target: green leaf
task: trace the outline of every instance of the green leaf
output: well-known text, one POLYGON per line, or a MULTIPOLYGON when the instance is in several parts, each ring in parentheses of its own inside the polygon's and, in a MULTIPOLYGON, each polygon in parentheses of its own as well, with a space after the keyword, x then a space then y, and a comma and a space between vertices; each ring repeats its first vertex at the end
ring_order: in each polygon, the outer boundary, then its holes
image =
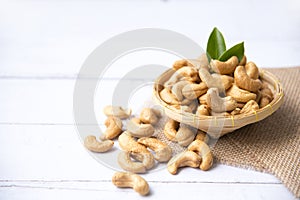
POLYGON ((226 51, 220 56, 219 56, 218 60, 222 61, 226 61, 233 56, 237 56, 240 62, 244 55, 244 42, 240 42, 242 43, 237 44, 226 51))
POLYGON ((220 55, 225 51, 226 51, 226 46, 224 38, 221 32, 215 27, 210 35, 208 40, 207 47, 206 51, 210 58, 215 59, 219 58, 220 55))

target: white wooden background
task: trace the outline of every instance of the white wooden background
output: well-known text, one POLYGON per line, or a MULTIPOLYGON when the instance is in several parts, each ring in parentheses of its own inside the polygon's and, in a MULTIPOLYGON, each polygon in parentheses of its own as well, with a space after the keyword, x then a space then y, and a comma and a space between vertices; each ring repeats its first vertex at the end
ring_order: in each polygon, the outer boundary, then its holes
MULTIPOLYGON (((267 1, 251 0, 245 1, 231 0, 227 1, 215 0, 185 1, 173 0, 165 1, 151 0, 96 1, 70 0, 54 1, 22 0, 18 1, 0 1, 0 151, 0 199, 118 199, 122 198, 140 199, 139 195, 129 189, 117 189, 110 181, 114 171, 105 167, 93 159, 83 147, 77 135, 72 116, 73 89, 76 75, 85 59, 97 46, 114 35, 137 28, 151 27, 168 29, 182 33, 205 47, 208 36, 213 27, 217 26, 224 34, 229 44, 245 41, 247 56, 261 67, 272 67, 295 66, 300 64, 300 5, 298 0, 267 1)), ((205 172, 193 169, 182 170, 177 176, 171 176, 165 169, 144 175, 151 187, 151 195, 146 198, 165 199, 222 199, 294 199, 293 195, 272 175, 216 164, 212 170, 205 172)), ((116 64, 112 73, 106 75, 104 91, 109 91, 95 107, 100 112, 100 107, 110 102, 109 95, 119 78, 136 63, 151 63, 161 59, 167 63, 173 63, 172 59, 166 55, 157 54, 147 61, 146 57, 136 56, 128 57, 116 64)), ((138 92, 135 98, 148 97, 150 88, 138 92)), ((98 121, 102 120, 101 113, 98 121)), ((131 83, 136 80, 127 80, 131 83)))

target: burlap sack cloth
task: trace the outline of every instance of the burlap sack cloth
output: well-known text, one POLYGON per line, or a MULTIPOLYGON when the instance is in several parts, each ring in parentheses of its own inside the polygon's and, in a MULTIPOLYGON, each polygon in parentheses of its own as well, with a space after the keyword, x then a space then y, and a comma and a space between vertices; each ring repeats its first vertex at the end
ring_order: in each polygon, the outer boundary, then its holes
MULTIPOLYGON (((224 136, 219 139, 212 149, 216 161, 220 163, 237 167, 248 168, 263 172, 271 173, 277 177, 296 197, 300 197, 300 108, 300 67, 297 68, 267 69, 278 77, 282 83, 284 89, 285 97, 283 105, 273 114, 265 119, 256 123, 248 125, 224 136)), ((163 125, 165 120, 161 120, 156 130, 156 136, 165 141, 177 152, 183 149, 174 143, 167 141, 162 132, 163 125)))

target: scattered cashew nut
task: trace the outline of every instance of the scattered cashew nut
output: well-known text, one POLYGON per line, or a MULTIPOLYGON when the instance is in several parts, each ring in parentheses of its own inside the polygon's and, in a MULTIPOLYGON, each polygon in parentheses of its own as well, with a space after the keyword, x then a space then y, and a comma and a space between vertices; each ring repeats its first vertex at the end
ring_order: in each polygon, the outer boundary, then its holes
POLYGON ((105 122, 105 125, 107 128, 103 135, 101 137, 102 140, 106 140, 106 139, 110 140, 113 139, 119 135, 122 131, 122 122, 120 118, 116 117, 113 117, 111 116, 107 118, 105 122))
MULTIPOLYGON (((126 152, 129 154, 121 153, 119 154, 118 161, 119 165, 124 169, 133 172, 135 168, 133 167, 140 167, 138 166, 134 166, 138 162, 135 162, 131 161, 130 156, 131 156, 136 160, 140 161, 145 168, 147 170, 153 168, 154 164, 155 166, 154 156, 149 152, 150 153, 138 152, 126 152)), ((143 170, 139 168, 138 168, 137 170, 143 170)), ((137 172, 135 172, 135 173, 139 173, 137 172)))
POLYGON ((143 163, 139 162, 132 161, 130 157, 130 152, 121 151, 118 156, 118 163, 121 168, 127 171, 129 171, 135 173, 145 173, 147 169, 146 168, 143 163))
POLYGON ((187 146, 194 140, 195 136, 195 134, 193 130, 186 125, 182 124, 181 124, 177 132, 175 137, 175 141, 177 141, 180 146, 187 146))
POLYGON ((154 125, 158 122, 160 115, 160 111, 150 108, 145 108, 141 111, 140 116, 140 121, 141 121, 146 124, 150 124, 154 125))
POLYGON ((175 142, 179 142, 177 143, 182 146, 186 146, 190 144, 193 140, 195 136, 195 134, 193 130, 186 125, 181 123, 179 127, 179 122, 176 121, 172 119, 169 119, 166 123, 164 127, 164 135, 170 140, 175 142))
POLYGON ((195 138, 195 140, 200 140, 206 143, 206 145, 209 141, 209 137, 208 134, 207 134, 204 132, 200 130, 199 129, 195 138))
POLYGON ((84 141, 84 146, 89 150, 95 152, 105 152, 109 150, 113 147, 114 143, 112 140, 108 140, 102 141, 101 142, 97 141, 96 137, 92 135, 90 135, 86 137, 84 141))
POLYGON ((131 109, 123 109, 123 108, 119 106, 115 106, 110 105, 106 106, 105 106, 103 110, 104 114, 109 117, 112 116, 117 117, 121 119, 126 119, 130 117, 131 113, 131 109))
POLYGON ((201 161, 201 157, 199 155, 192 151, 184 151, 176 155, 170 159, 167 165, 167 168, 170 173, 174 175, 177 173, 178 168, 187 166, 195 168, 199 167, 201 161))
POLYGON ((201 156, 202 160, 202 161, 199 167, 200 169, 205 171, 211 168, 211 167, 213 163, 213 156, 211 151, 208 145, 203 141, 199 140, 195 140, 188 146, 188 150, 191 151, 195 152, 201 156))
POLYGON ((150 153, 145 146, 141 144, 136 141, 135 140, 127 131, 124 131, 118 138, 118 142, 120 147, 125 151, 131 152, 142 153, 150 153))
POLYGON ((176 141, 175 139, 178 127, 179 127, 179 122, 176 121, 172 119, 169 119, 166 123, 164 127, 164 131, 163 131, 165 136, 170 140, 172 141, 176 141))
POLYGON ((131 156, 136 160, 137 160, 143 163, 146 168, 147 169, 151 169, 155 164, 155 162, 154 157, 152 153, 142 153, 132 152, 131 156))
POLYGON ((156 138, 149 138, 145 137, 143 138, 139 138, 137 142, 144 145, 154 151, 155 153, 154 157, 157 161, 162 162, 166 162, 171 158, 172 154, 172 149, 166 144, 160 140, 156 138))
POLYGON ((134 118, 129 121, 128 120, 127 126, 127 130, 132 136, 140 138, 141 137, 149 137, 153 134, 155 130, 153 126, 150 124, 141 124, 139 119, 138 118, 134 118))
POLYGON ((215 112, 221 113, 222 112, 234 110, 237 106, 237 102, 230 96, 223 97, 223 98, 219 96, 219 93, 217 88, 210 88, 207 93, 207 104, 209 108, 211 108, 212 111, 215 112))
POLYGON ((129 187, 132 188, 141 195, 147 195, 149 192, 149 186, 146 180, 140 176, 139 175, 128 172, 117 172, 113 175, 112 180, 112 182, 115 186, 123 188, 125 187, 129 187))

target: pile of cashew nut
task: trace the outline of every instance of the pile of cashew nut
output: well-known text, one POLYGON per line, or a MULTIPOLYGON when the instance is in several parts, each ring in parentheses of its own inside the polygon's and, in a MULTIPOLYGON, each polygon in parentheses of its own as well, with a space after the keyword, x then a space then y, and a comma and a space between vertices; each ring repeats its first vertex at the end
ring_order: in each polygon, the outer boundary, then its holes
POLYGON ((163 132, 167 140, 175 142, 182 146, 187 147, 185 151, 174 156, 171 147, 164 142, 153 136, 155 130, 155 126, 159 121, 161 117, 161 111, 151 108, 144 108, 138 117, 131 117, 131 110, 126 110, 121 107, 107 106, 104 109, 104 113, 107 117, 104 123, 106 127, 104 134, 99 137, 98 141, 95 135, 90 135, 85 138, 84 143, 85 147, 89 150, 96 153, 103 153, 108 151, 114 146, 114 140, 118 139, 118 144, 122 151, 118 155, 117 160, 120 167, 127 172, 117 172, 113 175, 112 182, 118 187, 128 187, 132 188, 141 195, 147 195, 149 192, 149 186, 146 180, 137 174, 145 173, 156 165, 156 162, 163 163, 167 163, 167 169, 172 174, 176 174, 179 168, 189 166, 203 170, 207 170, 213 165, 213 156, 207 143, 210 139, 206 133, 170 119, 165 123, 163 132), (123 119, 127 119, 126 130, 123 127, 123 119))
POLYGON ((109 151, 114 145, 114 139, 117 139, 119 146, 122 150, 119 154, 117 158, 119 166, 127 172, 118 172, 113 176, 112 181, 117 187, 132 187, 134 190, 142 195, 145 195, 149 193, 149 187, 147 182, 140 176, 135 173, 146 173, 147 171, 155 166, 155 162, 167 162, 172 156, 172 149, 166 144, 160 140, 152 136, 155 131, 154 125, 158 122, 161 115, 160 111, 150 108, 144 108, 141 112, 139 118, 135 117, 131 117, 131 111, 118 106, 107 106, 102 110, 107 117, 104 123, 106 127, 104 134, 99 137, 98 141, 95 135, 90 135, 85 138, 84 143, 85 147, 89 150, 96 153, 103 153, 109 151), (123 124, 122 120, 124 120, 128 118, 126 130, 123 130, 123 124))
POLYGON ((163 101, 173 107, 181 111, 193 113, 198 116, 200 115, 211 116, 229 116, 253 113, 269 104, 273 99, 273 94, 268 85, 260 80, 259 70, 254 62, 248 62, 245 55, 240 62, 236 56, 233 56, 224 62, 217 60, 212 60, 208 62, 206 55, 202 55, 198 60, 181 60, 177 61, 172 65, 175 72, 164 84, 163 88, 160 92, 160 96, 163 101))

